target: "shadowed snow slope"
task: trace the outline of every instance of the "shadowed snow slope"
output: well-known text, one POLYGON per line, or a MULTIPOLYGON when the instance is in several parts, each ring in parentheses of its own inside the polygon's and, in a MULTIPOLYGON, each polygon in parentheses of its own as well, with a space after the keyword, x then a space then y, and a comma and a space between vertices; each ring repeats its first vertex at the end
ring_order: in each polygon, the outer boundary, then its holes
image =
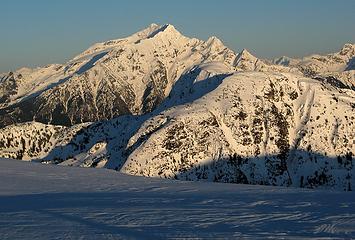
POLYGON ((190 182, 179 182, 167 180, 129 176, 110 170, 61 167, 1 159, 0 164, 0 239, 170 239, 195 238, 202 239, 264 239, 269 237, 273 239, 295 238, 304 239, 339 238, 355 238, 355 194, 350 192, 319 191, 289 188, 190 182))

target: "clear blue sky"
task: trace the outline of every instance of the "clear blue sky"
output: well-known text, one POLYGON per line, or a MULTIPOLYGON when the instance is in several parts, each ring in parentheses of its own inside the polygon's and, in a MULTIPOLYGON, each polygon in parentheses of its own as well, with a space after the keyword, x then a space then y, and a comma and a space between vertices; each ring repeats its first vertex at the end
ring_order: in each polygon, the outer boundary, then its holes
POLYGON ((85 0, 0 0, 0 72, 12 70, 22 66, 33 66, 44 65, 48 63, 63 63, 96 42, 127 36, 145 27, 154 22, 159 24, 172 23, 183 35, 206 39, 213 34, 218 37, 229 47, 237 51, 246 48, 259 57, 268 58, 284 55, 300 57, 312 53, 326 53, 336 51, 346 42, 355 42, 355 0, 204 0, 85 0))

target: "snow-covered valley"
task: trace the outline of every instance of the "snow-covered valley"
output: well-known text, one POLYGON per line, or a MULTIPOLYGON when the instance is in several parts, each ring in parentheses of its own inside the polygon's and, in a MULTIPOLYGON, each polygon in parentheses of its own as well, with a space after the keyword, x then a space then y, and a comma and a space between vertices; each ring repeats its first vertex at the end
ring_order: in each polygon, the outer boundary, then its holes
POLYGON ((105 169, 78 168, 49 165, 12 160, 0 159, 0 239, 7 239, 210 239, 325 239, 351 239, 355 237, 355 196, 353 192, 345 192, 262 186, 177 181, 131 176, 105 169))

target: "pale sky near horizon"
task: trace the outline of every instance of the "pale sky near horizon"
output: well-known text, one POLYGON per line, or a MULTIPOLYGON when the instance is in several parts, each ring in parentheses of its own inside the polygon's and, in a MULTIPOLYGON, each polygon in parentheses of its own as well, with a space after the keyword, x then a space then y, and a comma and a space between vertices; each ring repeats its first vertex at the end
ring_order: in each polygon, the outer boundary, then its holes
POLYGON ((163 24, 168 23, 172 24, 184 35, 205 40, 210 36, 218 36, 227 46, 236 51, 246 48, 259 58, 272 58, 284 55, 292 57, 300 57, 315 53, 328 53, 338 51, 346 42, 355 43, 355 0, 238 0, 181 0, 177 1, 159 0, 139 0, 133 1, 123 0, 119 1, 111 0, 62 0, 54 1, 42 0, 0 0, 0 72, 12 70, 25 66, 31 67, 45 65, 51 63, 64 63, 94 43, 127 36, 144 28, 153 23, 163 24))

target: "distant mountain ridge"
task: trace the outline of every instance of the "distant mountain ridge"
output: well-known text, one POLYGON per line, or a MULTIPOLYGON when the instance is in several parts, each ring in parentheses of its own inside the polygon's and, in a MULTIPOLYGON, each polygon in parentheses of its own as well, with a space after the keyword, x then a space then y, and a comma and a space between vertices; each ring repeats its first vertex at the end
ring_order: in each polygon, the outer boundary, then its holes
POLYGON ((335 53, 324 55, 326 56, 318 55, 313 55, 306 57, 302 59, 295 59, 284 57, 272 60, 274 64, 284 65, 283 66, 296 68, 304 74, 305 76, 314 78, 331 83, 336 84, 343 87, 348 88, 355 90, 355 44, 348 43, 344 45, 340 51, 335 53))

